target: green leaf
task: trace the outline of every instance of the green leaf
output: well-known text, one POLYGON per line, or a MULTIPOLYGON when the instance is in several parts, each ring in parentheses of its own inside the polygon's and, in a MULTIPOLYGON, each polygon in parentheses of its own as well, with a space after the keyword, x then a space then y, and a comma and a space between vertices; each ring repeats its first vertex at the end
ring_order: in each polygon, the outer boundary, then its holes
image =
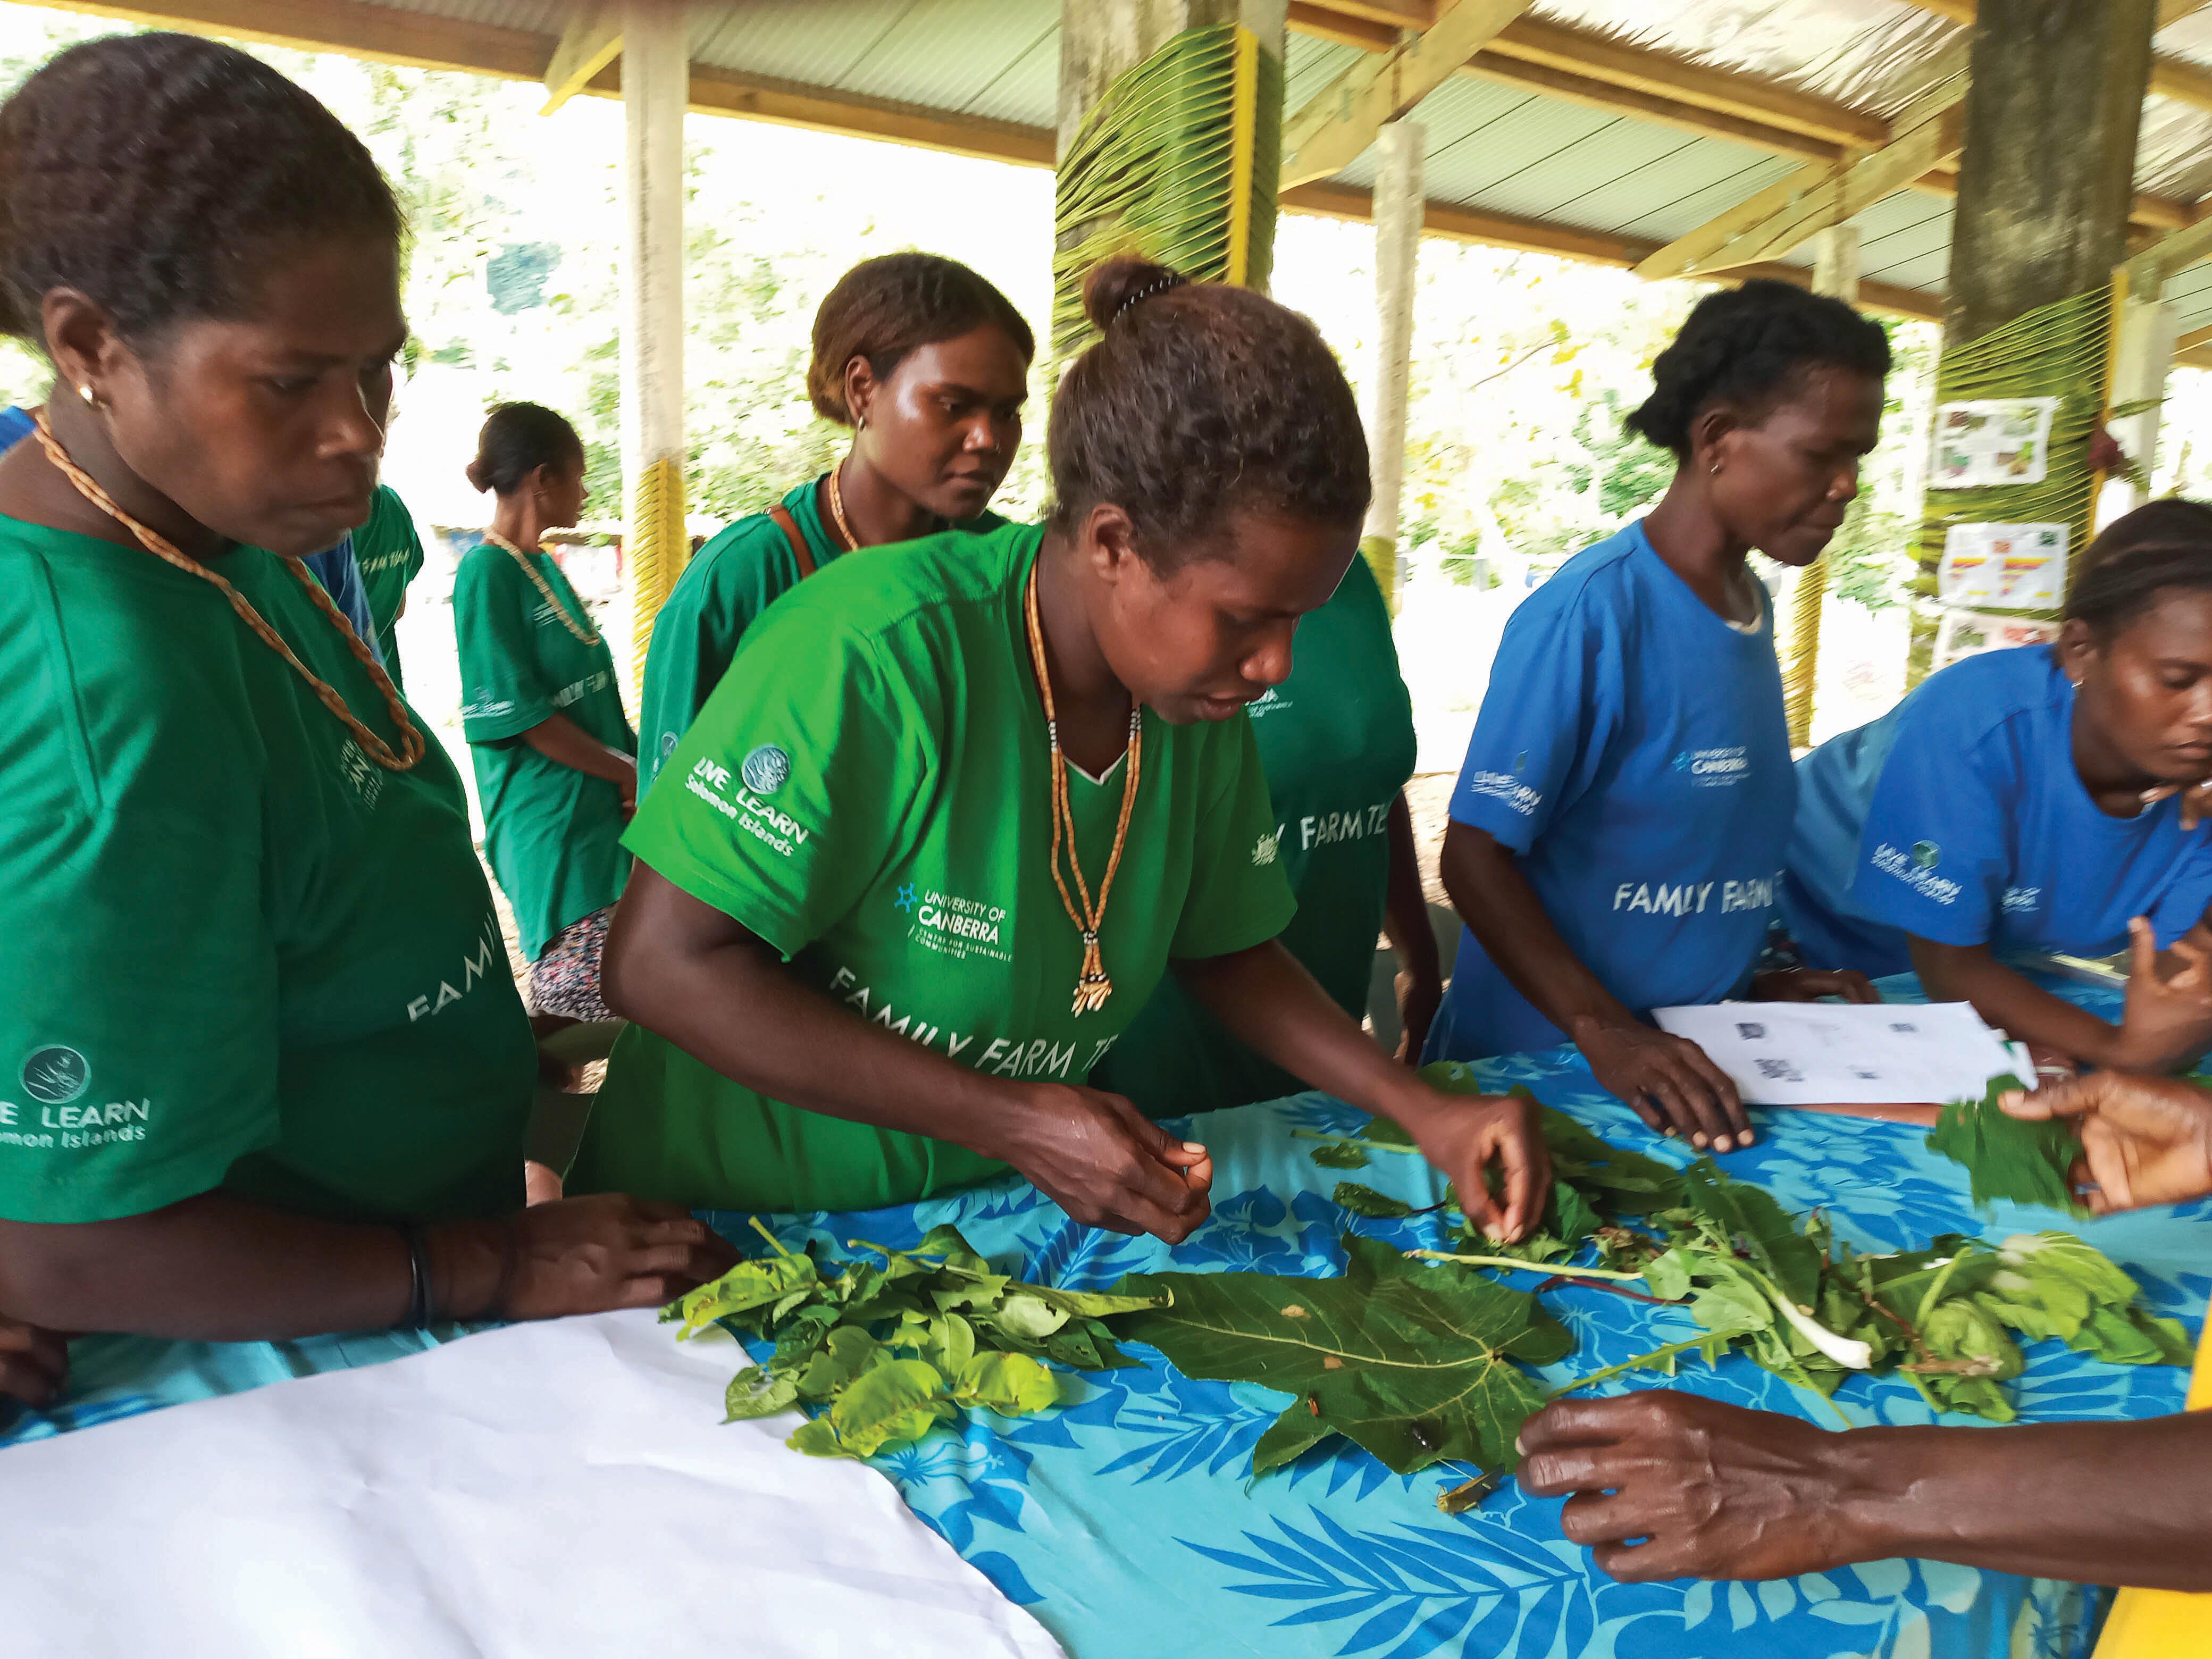
POLYGON ((1356 1215, 1370 1218, 1399 1218, 1411 1216, 1413 1206, 1360 1183, 1344 1182, 1337 1184, 1332 1194, 1333 1202, 1356 1215))
POLYGON ((1056 1332, 1069 1319, 1067 1310, 1055 1306, 1030 1288, 1005 1296, 996 1306, 979 1313, 979 1317, 1002 1333, 1037 1342, 1056 1332))
POLYGON ((1060 1393, 1058 1380, 1048 1367, 1026 1355, 991 1352, 973 1356, 955 1376, 951 1397, 963 1405, 981 1405, 1003 1416, 1018 1416, 1042 1410, 1058 1402, 1060 1393))
POLYGON ((1688 1206, 1713 1226, 1723 1238, 1747 1249, 1754 1263, 1799 1307, 1814 1306, 1822 1259, 1820 1250, 1796 1229, 1790 1218, 1765 1190, 1728 1178, 1708 1157, 1683 1171, 1684 1197, 1688 1206))
MULTIPOLYGON (((1171 1288, 1173 1305, 1126 1316, 1121 1335, 1157 1346, 1188 1376, 1256 1382, 1296 1395, 1327 1430, 1345 1434, 1400 1474, 1449 1459, 1510 1468, 1520 1423, 1542 1402, 1542 1391, 1508 1357, 1510 1351, 1539 1364, 1562 1357, 1572 1339, 1528 1297, 1456 1267, 1418 1268, 1380 1241, 1347 1236, 1347 1272, 1340 1279, 1316 1279, 1247 1273, 1157 1275, 1124 1281, 1125 1290, 1171 1288)), ((1279 1422, 1268 1451, 1296 1455, 1289 1425, 1279 1422)))
POLYGON ((1165 1305, 1171 1300, 1170 1293, 1127 1294, 1118 1288, 1113 1291, 1067 1291, 1055 1287, 1024 1285, 1019 1287, 1022 1293, 1042 1301, 1071 1316, 1095 1319, 1165 1305))
POLYGON ((1291 1462, 1314 1445, 1334 1436, 1336 1431, 1325 1422, 1305 1399, 1298 1399, 1285 1410, 1255 1443, 1252 1470, 1256 1478, 1291 1462))
POLYGON ((1309 1155, 1312 1162, 1320 1167, 1334 1170, 1355 1170, 1365 1167, 1370 1163, 1367 1154, 1357 1146, 1347 1142, 1338 1142, 1315 1147, 1309 1155))
POLYGON ((828 1416, 824 1415, 810 1420, 787 1438, 787 1447, 812 1456, 857 1456, 840 1443, 828 1416))
POLYGON ((2152 1316, 2140 1309, 2117 1310, 2102 1306, 2094 1310, 2083 1328, 2068 1345, 2111 1364, 2189 1365, 2194 1352, 2178 1322, 2152 1316))
POLYGON ((793 1407, 798 1391, 791 1376, 772 1375, 757 1365, 738 1373, 726 1390, 726 1422, 768 1417, 793 1407))
POLYGON ((813 1260, 805 1255, 790 1254, 765 1259, 742 1261, 720 1278, 687 1294, 673 1305, 683 1323, 678 1340, 686 1340, 718 1319, 778 1304, 794 1291, 816 1285, 819 1279, 813 1260))
POLYGON ((1667 1301, 1679 1301, 1689 1297, 1691 1287, 1691 1265, 1684 1252, 1677 1248, 1670 1248, 1645 1265, 1644 1275, 1650 1294, 1667 1301))
POLYGON ((1755 1286, 1738 1278, 1714 1285, 1696 1293, 1689 1310, 1700 1326, 1711 1332, 1745 1333, 1771 1326, 1776 1316, 1771 1302, 1755 1286))
POLYGON ((1945 1105, 1926 1141, 1927 1147, 1968 1168, 1972 1201, 1980 1206, 1998 1200, 2040 1205, 2076 1214, 2085 1213, 2072 1193, 2069 1176, 2081 1148, 2068 1125, 2058 1120, 2024 1121, 2008 1115, 1997 1103, 2001 1096, 2024 1087, 2017 1078, 2008 1074, 1991 1079, 1982 1100, 1956 1100, 1945 1105))
POLYGON ((942 1259, 944 1266, 978 1274, 990 1273, 990 1263, 972 1248, 955 1226, 944 1224, 933 1229, 907 1255, 942 1259))
POLYGON ((824 1346, 814 1354, 796 1377, 796 1392, 811 1401, 825 1401, 878 1360, 883 1346, 866 1330, 855 1326, 841 1325, 830 1333, 824 1346))
POLYGON ((931 1430, 949 1404, 945 1399, 945 1379, 934 1367, 920 1359, 884 1359, 850 1382, 822 1419, 830 1423, 838 1448, 848 1455, 862 1457, 872 1455, 887 1445, 916 1440, 931 1430))

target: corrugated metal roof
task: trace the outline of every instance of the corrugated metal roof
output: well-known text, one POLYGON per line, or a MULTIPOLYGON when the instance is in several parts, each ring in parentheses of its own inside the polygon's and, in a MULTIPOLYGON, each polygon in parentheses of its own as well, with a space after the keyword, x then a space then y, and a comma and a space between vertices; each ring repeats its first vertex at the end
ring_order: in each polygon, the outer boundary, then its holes
MULTIPOLYGON (((1462 74, 1432 91, 1415 112, 1427 131, 1426 185, 1432 201, 1644 242, 1670 241, 1790 173, 1803 158, 1558 97, 1525 85, 1462 74)), ((1050 130, 1056 120, 1059 0, 722 0, 691 5, 694 57, 703 65, 843 96, 884 100, 939 112, 1050 130)), ((1959 37, 1956 27, 1907 0, 1536 0, 1530 16, 1807 92, 1876 116, 1892 113, 1926 83, 1929 58, 1959 37)), ((1952 204, 1941 196, 1903 191, 1858 216, 1868 280, 1938 292, 1947 276, 1952 204)), ((2212 188, 2212 113, 2155 97, 2146 105, 2138 185, 2191 203, 2212 188)), ((557 33, 572 0, 368 0, 369 3, 544 34, 557 33)), ((1296 110, 1364 55, 1358 47, 1293 33, 1285 54, 1286 106, 1296 110)), ((2160 32, 2160 53, 2212 66, 2212 8, 2160 32)), ((2170 286, 2188 331, 2212 321, 2212 267, 2198 267, 2170 286)), ((1342 185, 1371 185, 1371 152, 1338 175, 1342 185)))

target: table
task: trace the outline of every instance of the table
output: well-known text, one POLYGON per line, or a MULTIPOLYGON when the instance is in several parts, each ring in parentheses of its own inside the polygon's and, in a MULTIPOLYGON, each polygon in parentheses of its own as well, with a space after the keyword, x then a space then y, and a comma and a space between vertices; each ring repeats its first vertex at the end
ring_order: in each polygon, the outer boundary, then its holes
MULTIPOLYGON (((1507 1486, 1472 1516, 1443 1516, 1433 1499, 1465 1476, 1453 1470, 1399 1478, 1355 1449, 1317 1449, 1265 1482, 1248 1480, 1250 1449, 1285 1397, 1248 1385, 1192 1381, 1152 1363, 1085 1377, 1068 1407, 1019 1422, 985 1415, 876 1462, 915 1512, 1081 1659, 1158 1659, 1161 1654, 1419 1659, 1424 1656, 1668 1659, 1739 1652, 1774 1659, 1856 1655, 2067 1659, 2087 1655, 2104 1599, 2094 1590, 1934 1563, 1893 1561, 1760 1585, 1613 1583, 1557 1531, 1558 1506, 1507 1486)), ((1310 1095, 1212 1115, 1195 1126, 1217 1164, 1215 1217, 1179 1249, 1081 1228, 1018 1180, 883 1212, 769 1218, 779 1238, 842 1253, 851 1238, 902 1247, 950 1221, 1000 1266, 1043 1283, 1098 1289, 1133 1271, 1232 1269, 1326 1275, 1341 1270, 1340 1233, 1355 1229, 1406 1246, 1443 1243, 1438 1217, 1381 1222, 1348 1218, 1326 1194, 1350 1177, 1423 1205, 1438 1194, 1441 1179, 1418 1159, 1382 1154, 1354 1176, 1315 1166, 1293 1129, 1349 1130, 1360 1115, 1322 1096, 1310 1095)), ((1860 1248, 1909 1248, 1947 1230, 1992 1236, 2055 1226, 2081 1232, 2136 1276, 2151 1306, 2197 1330, 2212 1285, 2212 1203, 2085 1223, 2014 1206, 1977 1216, 1960 1169, 1925 1152, 1919 1129, 1864 1119, 1764 1114, 1759 1142, 1722 1162, 1796 1211, 1827 1205, 1841 1235, 1860 1248)), ((364 1364, 419 1345, 419 1339, 383 1335, 228 1347, 103 1340, 80 1344, 77 1389, 59 1411, 0 1428, 0 1444, 315 1370, 364 1364)), ((2179 1410, 2187 1379, 2179 1368, 2116 1368, 2044 1343, 2015 1389, 2024 1419, 2141 1418, 2179 1410)), ((1488 1086, 1518 1085, 1625 1145, 1680 1162, 1687 1152, 1650 1135, 1565 1049, 1480 1066, 1488 1086)), ((1579 1340, 1558 1381, 1625 1358, 1681 1332, 1686 1315, 1571 1285, 1546 1298, 1579 1340)), ((1690 1366, 1673 1384, 1717 1398, 1826 1418, 1826 1408, 1747 1361, 1730 1356, 1717 1367, 1690 1366)), ((1838 1404, 1855 1422, 1925 1423, 1929 1412, 1905 1382, 1857 1379, 1839 1392, 1838 1404)), ((743 1215, 714 1216, 732 1237, 753 1237, 743 1215)), ((2094 1006, 2106 994, 2075 987, 2065 993, 2094 1006)))

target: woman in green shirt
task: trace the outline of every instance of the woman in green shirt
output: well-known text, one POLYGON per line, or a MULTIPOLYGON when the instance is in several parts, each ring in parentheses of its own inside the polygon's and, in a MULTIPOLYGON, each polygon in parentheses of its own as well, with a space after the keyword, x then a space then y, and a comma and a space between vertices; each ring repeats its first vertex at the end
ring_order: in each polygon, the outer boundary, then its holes
POLYGON ((0 925, 11 947, 0 962, 0 1321, 53 1330, 247 1340, 501 1314, 521 1317, 653 1304, 714 1271, 728 1257, 684 1213, 621 1198, 519 1209, 535 1054, 471 840, 459 777, 301 562, 368 517, 400 346, 400 210, 365 149, 307 94, 247 53, 191 36, 151 33, 95 40, 54 58, 0 108, 0 281, 18 334, 47 352, 59 382, 39 435, 0 459, 0 925))
POLYGON ((583 444, 566 418, 536 404, 499 404, 482 427, 478 454, 466 471, 472 486, 495 495, 494 522, 458 569, 452 605, 461 665, 464 732, 471 745, 490 863, 514 911, 530 972, 531 1000, 537 1015, 580 1022, 610 1018, 599 991, 599 953, 630 862, 619 841, 637 800, 636 739, 622 706, 611 649, 558 564, 539 544, 544 532, 577 523, 586 499, 583 444))
MULTIPOLYGON (((1297 908, 1279 940, 1352 1019, 1363 1018, 1372 981, 1378 933, 1387 935, 1400 960, 1401 1060, 1416 1064, 1443 991, 1439 955, 1423 890, 1411 812, 1402 791, 1414 768, 1418 746, 1409 695, 1401 677, 1387 603, 1364 559, 1355 559, 1331 600, 1300 623, 1291 676, 1253 702, 1249 711, 1268 787, 1276 854, 1297 908)), ((1279 1097, 1303 1085, 1236 1039, 1170 975, 1092 1077, 1094 1085, 1128 1097, 1152 1117, 1180 1115, 1279 1097)))
POLYGON ((650 784, 726 670, 747 630, 772 601, 845 552, 928 536, 949 526, 987 530, 1005 522, 985 511, 1018 449, 1035 337, 1026 322, 994 284, 957 262, 919 252, 865 260, 842 276, 817 311, 806 391, 817 415, 854 433, 849 452, 834 470, 793 489, 778 506, 730 524, 690 561, 655 619, 640 701, 646 783, 650 784))
POLYGON ((782 599, 734 661, 628 835, 638 859, 606 954, 608 1000, 639 1024, 618 1045, 571 1187, 640 1191, 676 1204, 774 1210, 850 1209, 909 1200, 1014 1167, 1082 1223, 1181 1240, 1206 1218, 1212 1168, 1202 1146, 1179 1141, 1086 1079, 1169 969, 1240 1040, 1297 1077, 1404 1126, 1492 1231, 1516 1237, 1542 1209, 1549 1166, 1526 1102, 1449 1099, 1387 1059, 1276 940, 1293 912, 1246 707, 1288 678, 1297 620, 1327 604, 1353 557, 1370 488, 1355 400, 1313 326, 1263 296, 1118 258, 1092 274, 1085 301, 1102 337, 1062 378, 1048 443, 1057 510, 1048 525, 916 541, 895 557, 844 562, 782 599))

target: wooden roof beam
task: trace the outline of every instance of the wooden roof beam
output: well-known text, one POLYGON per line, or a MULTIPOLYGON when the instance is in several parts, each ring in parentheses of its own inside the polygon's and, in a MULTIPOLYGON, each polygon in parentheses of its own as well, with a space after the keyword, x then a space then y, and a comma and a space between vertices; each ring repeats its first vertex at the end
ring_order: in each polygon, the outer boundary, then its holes
POLYGON ((540 114, 551 115, 607 67, 621 52, 623 42, 623 0, 583 0, 558 40, 543 77, 549 95, 540 114))
POLYGON ((1458 70, 1503 27, 1526 9, 1531 0, 1459 0, 1428 29, 1403 40, 1373 59, 1355 61, 1283 124, 1281 177, 1286 185, 1326 178, 1341 171, 1372 144, 1383 125, 1402 115, 1458 70))
MULTIPOLYGON (((2200 109, 2212 110, 2212 73, 2183 58, 2154 53, 2148 89, 2151 94, 2166 97, 2200 109)), ((1905 0, 1908 3, 1961 25, 1972 25, 1976 19, 1978 0, 1905 0)), ((2160 0, 2154 25, 2159 30, 2203 9, 2209 0, 2160 0)))

